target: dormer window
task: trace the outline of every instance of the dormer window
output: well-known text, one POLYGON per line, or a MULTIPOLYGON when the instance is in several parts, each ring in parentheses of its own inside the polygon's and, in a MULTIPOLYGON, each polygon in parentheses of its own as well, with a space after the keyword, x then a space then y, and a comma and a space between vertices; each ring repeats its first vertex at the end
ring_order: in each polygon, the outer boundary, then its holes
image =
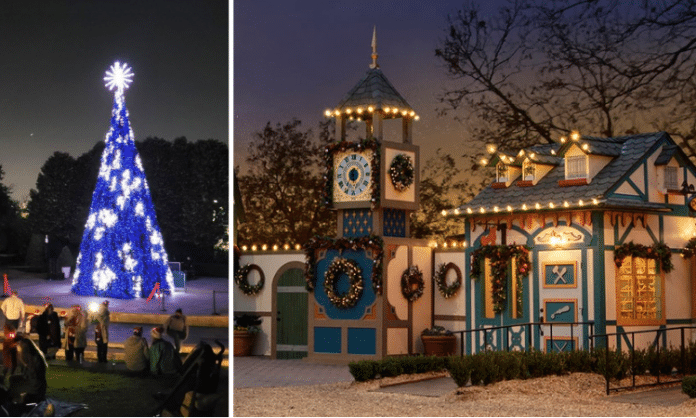
POLYGON ((499 162, 496 167, 497 177, 497 182, 507 182, 509 177, 508 171, 508 167, 503 163, 499 162))
POLYGON ((523 180, 526 181, 533 181, 535 176, 535 164, 529 160, 525 160, 523 163, 523 168, 522 166, 523 174, 523 180))
POLYGON ((587 177, 587 155, 575 155, 573 156, 566 156, 566 179, 579 179, 587 177))
POLYGON ((664 188, 667 190, 679 190, 678 179, 678 167, 672 166, 664 166, 664 188))

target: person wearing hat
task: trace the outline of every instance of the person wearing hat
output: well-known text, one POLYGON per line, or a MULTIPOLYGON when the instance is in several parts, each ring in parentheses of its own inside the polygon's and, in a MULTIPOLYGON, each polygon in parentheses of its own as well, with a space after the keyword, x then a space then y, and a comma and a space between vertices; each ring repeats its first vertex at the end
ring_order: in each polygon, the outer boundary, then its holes
POLYGON ((93 318, 93 322, 95 322, 95 340, 97 347, 97 357, 99 363, 107 363, 107 356, 109 336, 108 330, 110 319, 110 313, 108 309, 109 303, 106 299, 100 306, 98 311, 93 318))
POLYGON ((181 367, 181 359, 176 353, 172 344, 167 341, 162 339, 163 327, 156 327, 151 330, 152 343, 149 350, 150 370, 152 374, 159 375, 169 375, 178 373, 181 367))
POLYGON ((147 373, 149 368, 149 350, 147 340, 142 336, 143 332, 142 326, 136 326, 133 331, 133 335, 127 338, 124 343, 124 358, 127 369, 137 375, 143 375, 147 373))
POLYGON ((55 358, 55 353, 61 344, 60 320, 51 303, 46 303, 45 308, 41 315, 38 317, 37 326, 37 332, 39 336, 39 346, 44 355, 48 359, 55 358))
POLYGON ((181 347, 181 342, 187 338, 189 329, 186 320, 186 316, 182 314, 182 309, 180 308, 175 311, 175 314, 168 318, 164 325, 164 332, 173 339, 176 352, 179 355, 181 347))

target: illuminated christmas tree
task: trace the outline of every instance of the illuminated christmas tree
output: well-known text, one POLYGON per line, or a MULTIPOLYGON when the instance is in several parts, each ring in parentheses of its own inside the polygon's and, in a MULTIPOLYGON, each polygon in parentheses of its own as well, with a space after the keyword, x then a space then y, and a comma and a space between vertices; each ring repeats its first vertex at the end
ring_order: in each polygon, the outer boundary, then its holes
POLYGON ((106 136, 99 173, 82 240, 72 283, 72 290, 75 294, 129 299, 136 297, 147 297, 158 282, 161 290, 173 289, 173 277, 168 265, 168 260, 141 160, 134 143, 134 136, 131 129, 125 104, 124 92, 132 81, 133 74, 127 65, 116 62, 106 74, 106 87, 115 91, 110 130, 106 136))

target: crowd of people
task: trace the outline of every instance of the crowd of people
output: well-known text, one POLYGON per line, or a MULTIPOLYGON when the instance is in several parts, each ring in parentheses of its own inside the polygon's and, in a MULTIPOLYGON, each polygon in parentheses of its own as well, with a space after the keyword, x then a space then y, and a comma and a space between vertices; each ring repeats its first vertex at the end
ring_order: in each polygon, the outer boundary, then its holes
MULTIPOLYGON (((5 342, 3 346, 3 360, 6 372, 16 366, 16 348, 31 343, 46 364, 46 360, 55 359, 58 351, 63 347, 66 361, 83 363, 88 340, 88 329, 90 324, 94 324, 94 339, 97 349, 97 363, 106 363, 109 343, 109 326, 110 322, 109 301, 103 301, 94 313, 84 312, 80 305, 76 304, 71 307, 62 322, 52 303, 47 303, 42 313, 34 318, 32 324, 25 324, 27 334, 19 332, 25 317, 24 304, 15 290, 0 306, 5 318, 5 342), (38 349, 27 335, 30 331, 38 333, 38 349)), ((144 337, 142 325, 135 327, 131 336, 124 341, 124 359, 128 371, 134 375, 169 375, 178 373, 182 365, 180 356, 181 344, 188 336, 188 325, 181 309, 177 309, 162 326, 155 327, 150 331, 151 343, 144 337), (163 339, 164 334, 173 340, 175 344, 163 339)), ((24 352, 32 351, 25 348, 24 352)))

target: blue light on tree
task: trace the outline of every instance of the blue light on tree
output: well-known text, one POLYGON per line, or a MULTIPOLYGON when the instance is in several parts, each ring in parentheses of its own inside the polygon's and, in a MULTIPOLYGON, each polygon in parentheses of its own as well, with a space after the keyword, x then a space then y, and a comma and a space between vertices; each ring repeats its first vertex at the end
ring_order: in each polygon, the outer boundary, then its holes
POLYGON ((107 134, 99 172, 72 282, 72 290, 75 294, 129 299, 136 297, 147 297, 158 281, 162 290, 173 289, 173 277, 168 265, 168 259, 140 157, 136 149, 125 103, 124 92, 132 81, 133 74, 127 65, 116 62, 104 78, 107 88, 115 91, 110 130, 107 134))

